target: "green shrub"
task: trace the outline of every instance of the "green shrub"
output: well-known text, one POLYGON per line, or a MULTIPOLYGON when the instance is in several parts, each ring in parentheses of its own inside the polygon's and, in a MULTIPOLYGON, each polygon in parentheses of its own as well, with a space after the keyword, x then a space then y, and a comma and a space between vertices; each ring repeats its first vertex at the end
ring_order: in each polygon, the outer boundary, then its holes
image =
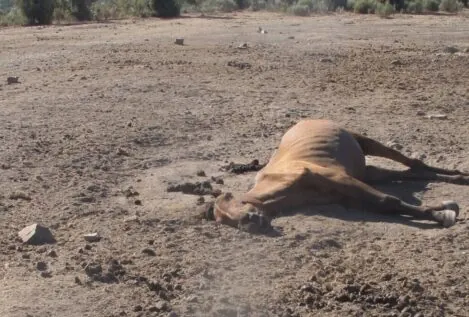
POLYGON ((0 26, 19 25, 24 25, 28 23, 27 19, 19 8, 15 7, 12 7, 11 9, 6 12, 3 12, 0 16, 0 26))
POLYGON ((302 4, 295 4, 289 8, 289 10, 293 15, 300 16, 308 16, 310 13, 310 8, 308 5, 302 4))
POLYGON ((374 13, 376 9, 377 4, 375 0, 356 0, 354 3, 354 12, 364 14, 370 13, 374 13))
POLYGON ((250 5, 250 1, 248 0, 234 0, 236 4, 239 9, 244 9, 249 7, 250 5))
POLYGON ((217 11, 224 12, 231 12, 237 10, 238 8, 237 4, 232 0, 207 0, 202 3, 201 10, 204 12, 213 12, 217 11))
POLYGON ((92 13, 89 6, 89 0, 71 0, 71 10, 72 14, 77 20, 82 21, 91 20, 92 16, 92 13))
POLYGON ((430 12, 436 12, 439 10, 439 6, 440 2, 437 0, 424 0, 423 2, 424 10, 430 12))
POLYGON ((105 21, 109 19, 117 18, 118 14, 117 7, 113 5, 113 3, 106 1, 97 1, 93 3, 92 4, 90 10, 91 10, 93 18, 94 19, 98 21, 105 21))
POLYGON ((460 2, 457 0, 442 0, 439 6, 439 8, 441 11, 452 12, 457 12, 462 10, 464 5, 460 2))
POLYGON ((419 14, 423 12, 424 10, 424 5, 423 0, 412 0, 412 1, 407 3, 406 10, 406 12, 414 14, 419 14))
POLYGON ((32 25, 46 25, 52 23, 55 4, 55 0, 17 0, 17 6, 20 8, 27 20, 27 24, 32 25))
POLYGON ((375 13, 381 17, 386 18, 387 18, 392 15, 395 11, 394 6, 390 4, 390 3, 386 1, 384 4, 378 2, 376 6, 376 10, 375 13))
POLYGON ((156 16, 163 17, 176 17, 180 16, 181 7, 179 2, 177 1, 179 0, 152 0, 152 7, 156 15, 156 16))

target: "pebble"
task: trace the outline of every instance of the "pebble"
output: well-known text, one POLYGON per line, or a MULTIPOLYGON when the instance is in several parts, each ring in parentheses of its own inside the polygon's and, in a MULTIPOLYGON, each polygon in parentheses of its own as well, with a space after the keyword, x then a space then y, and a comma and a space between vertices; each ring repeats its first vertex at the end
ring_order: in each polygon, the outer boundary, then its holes
POLYGON ((147 255, 150 256, 156 256, 156 252, 152 249, 148 248, 144 248, 142 251, 142 253, 147 255))
POLYGON ((45 262, 41 261, 36 264, 36 269, 40 271, 43 271, 47 270, 47 264, 45 262))
POLYGON ((88 234, 85 234, 84 237, 85 241, 92 243, 93 242, 98 242, 100 241, 102 237, 97 233, 92 233, 88 234))
POLYGON ((204 170, 198 170, 196 173, 197 176, 202 177, 206 177, 206 174, 204 170))

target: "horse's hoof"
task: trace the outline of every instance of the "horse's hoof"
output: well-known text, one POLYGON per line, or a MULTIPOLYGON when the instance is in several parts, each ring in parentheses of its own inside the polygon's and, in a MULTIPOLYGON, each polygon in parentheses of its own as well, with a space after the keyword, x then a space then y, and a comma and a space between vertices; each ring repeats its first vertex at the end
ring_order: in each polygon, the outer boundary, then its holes
POLYGON ((456 218, 457 216, 455 211, 453 210, 446 209, 446 210, 432 212, 434 219, 444 226, 446 228, 453 226, 456 222, 456 218))
POLYGON ((442 203, 445 208, 446 209, 455 211, 457 217, 459 216, 459 212, 460 210, 459 206, 456 202, 451 200, 446 200, 448 201, 443 201, 442 203))

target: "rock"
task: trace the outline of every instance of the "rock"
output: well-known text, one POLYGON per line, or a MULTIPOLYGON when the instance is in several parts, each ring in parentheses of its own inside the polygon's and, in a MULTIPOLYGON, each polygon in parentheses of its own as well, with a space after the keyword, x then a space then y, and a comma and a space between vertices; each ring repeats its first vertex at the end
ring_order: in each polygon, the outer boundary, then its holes
POLYGON ((206 174, 204 170, 198 170, 196 173, 196 175, 202 177, 206 177, 206 174))
POLYGON ((437 119, 444 120, 448 118, 447 115, 443 114, 429 114, 431 115, 426 115, 425 118, 430 119, 437 119))
POLYGON ((153 250, 149 248, 144 248, 142 251, 142 253, 147 255, 150 256, 156 256, 156 252, 153 250))
POLYGON ((175 44, 180 45, 184 45, 184 39, 182 38, 176 38, 175 43, 175 44))
POLYGON ((454 54, 455 53, 459 52, 459 49, 456 47, 452 46, 448 46, 446 47, 442 50, 446 53, 454 54))
POLYGON ((190 303, 196 303, 198 302, 198 298, 194 295, 190 295, 192 296, 187 297, 186 301, 190 303))
POLYGON ((99 242, 102 238, 98 233, 91 233, 89 234, 85 234, 84 236, 84 240, 91 243, 95 242, 99 242))
POLYGON ((178 317, 178 314, 176 312, 172 311, 166 316, 169 317, 178 317))
POLYGON ((322 58, 318 61, 325 63, 331 63, 334 61, 330 58, 322 58))
POLYGON ((155 309, 157 309, 153 311, 156 311, 161 312, 170 310, 170 308, 169 304, 165 301, 158 301, 154 306, 155 309))
POLYGON ((78 285, 82 285, 82 282, 79 277, 76 276, 74 279, 74 282, 78 285))
POLYGON ((224 180, 219 176, 217 177, 213 176, 212 175, 211 180, 217 184, 222 185, 224 184, 224 180))
POLYGON ((205 198, 203 196, 199 196, 201 197, 198 197, 196 204, 199 205, 203 205, 205 202, 205 198))
POLYGON ((130 153, 124 149, 122 148, 118 148, 117 152, 115 153, 119 156, 130 156, 130 153))
POLYGON ((20 200, 31 201, 32 199, 28 194, 21 192, 14 192, 9 195, 9 199, 14 200, 20 200))
POLYGON ((392 62, 391 60, 391 65, 396 65, 397 66, 402 65, 404 64, 400 61, 398 60, 393 60, 392 62))
POLYGON ((85 273, 89 276, 97 275, 101 274, 103 270, 101 265, 97 263, 90 263, 86 265, 85 269, 85 273))
POLYGON ((47 270, 47 264, 45 262, 41 261, 36 264, 36 269, 40 271, 43 271, 47 270))
POLYGON ((400 144, 394 141, 390 141, 386 143, 387 146, 398 151, 402 150, 403 148, 404 147, 400 144))
POLYGON ((138 199, 134 201, 134 204, 140 206, 142 205, 142 201, 138 199))
POLYGON ((19 77, 15 77, 11 76, 9 77, 7 77, 7 84, 9 85, 14 84, 18 84, 19 82, 19 77))
POLYGON ((50 257, 55 258, 57 257, 57 255, 56 251, 52 250, 50 250, 46 255, 50 257))
POLYGON ((138 222, 139 220, 138 216, 134 215, 132 216, 131 216, 124 218, 124 222, 138 222))
POLYGON ((52 277, 52 273, 47 271, 44 271, 40 273, 40 276, 44 278, 50 278, 52 277))
POLYGON ((143 307, 141 305, 138 305, 134 306, 133 310, 134 312, 138 312, 143 311, 143 307))
POLYGON ((242 43, 236 48, 241 49, 247 49, 248 48, 248 44, 246 43, 242 43))
POLYGON ((41 225, 37 224, 33 224, 26 227, 21 230, 18 234, 22 241, 27 244, 36 245, 40 245, 44 244, 55 243, 56 241, 49 229, 41 225))

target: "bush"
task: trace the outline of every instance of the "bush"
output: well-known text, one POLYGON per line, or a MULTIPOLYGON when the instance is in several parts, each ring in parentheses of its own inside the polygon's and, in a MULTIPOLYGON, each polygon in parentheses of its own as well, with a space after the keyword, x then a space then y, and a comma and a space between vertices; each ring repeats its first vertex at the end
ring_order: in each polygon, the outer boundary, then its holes
POLYGON ((203 2, 201 9, 204 12, 212 12, 216 11, 225 12, 231 12, 237 10, 238 7, 236 3, 232 0, 208 0, 203 2))
POLYGON ((406 12, 414 14, 419 14, 423 12, 424 8, 424 4, 422 0, 414 0, 410 2, 408 2, 406 8, 406 12))
POLYGON ((375 0, 356 0, 354 4, 354 12, 364 14, 370 13, 374 13, 376 8, 377 4, 375 0))
POLYGON ((55 0, 17 0, 17 5, 21 10, 26 18, 29 25, 47 25, 52 23, 55 4, 55 0))
POLYGON ((15 7, 14 7, 9 10, 9 11, 1 13, 0 14, 0 26, 19 25, 23 25, 28 23, 27 19, 19 8, 15 7))
POLYGON ((393 14, 395 11, 394 6, 392 5, 388 2, 384 3, 377 3, 376 8, 376 14, 380 16, 381 17, 386 18, 393 14))
POLYGON ((234 0, 236 4, 239 9, 244 9, 249 7, 250 5, 250 1, 248 0, 234 0))
POLYGON ((290 7, 289 10, 293 15, 300 16, 308 16, 310 13, 310 7, 307 5, 298 3, 290 7))
POLYGON ((162 17, 176 17, 180 16, 181 7, 177 0, 152 0, 152 7, 157 16, 162 17))
POLYGON ((440 2, 437 0, 424 0, 423 4, 425 12, 426 11, 432 12, 436 12, 439 10, 439 6, 440 2))
POLYGON ((442 0, 439 6, 439 9, 442 11, 453 12, 457 12, 462 10, 463 8, 463 4, 457 0, 442 0))
POLYGON ((92 16, 92 13, 89 6, 89 1, 87 0, 71 0, 71 10, 72 14, 77 20, 82 21, 91 20, 92 16))

